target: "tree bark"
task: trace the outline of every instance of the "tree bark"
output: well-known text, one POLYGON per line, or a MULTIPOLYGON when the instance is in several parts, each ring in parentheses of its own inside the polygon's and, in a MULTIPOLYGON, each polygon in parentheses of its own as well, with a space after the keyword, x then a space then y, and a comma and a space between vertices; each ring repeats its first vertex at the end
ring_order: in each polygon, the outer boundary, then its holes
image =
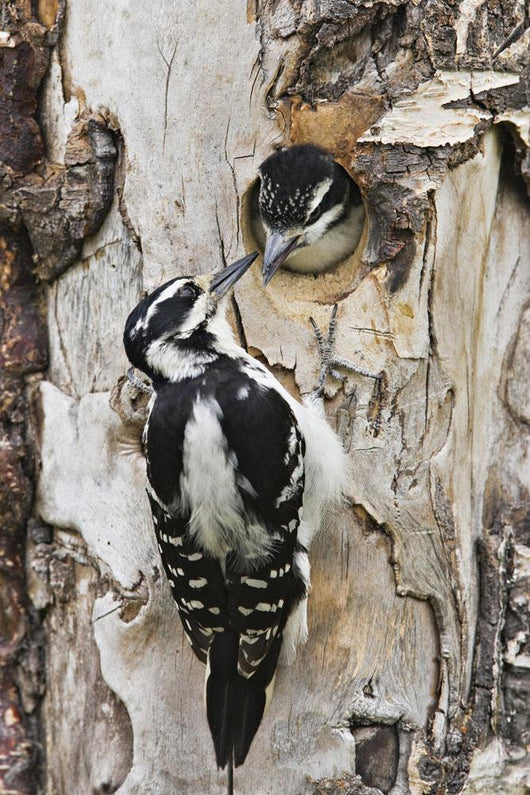
POLYGON ((104 9, 94 0, 13 2, 1 11, 0 82, 8 113, 0 125, 2 253, 2 441, 0 507, 5 530, 1 558, 2 595, 0 791, 14 793, 223 793, 227 776, 217 772, 202 704, 203 670, 185 641, 154 542, 140 445, 142 403, 123 381, 122 325, 141 293, 176 275, 213 271, 256 247, 248 220, 258 165, 276 146, 310 141, 327 147, 362 188, 367 220, 360 246, 349 260, 316 277, 279 272, 265 291, 255 265, 237 288, 231 319, 242 343, 297 395, 312 391, 320 364, 309 317, 325 330, 334 304, 338 304, 337 354, 385 377, 380 384, 358 375, 328 386, 326 410, 352 458, 349 502, 311 549, 310 639, 292 666, 279 668, 273 701, 235 786, 239 793, 313 795, 320 793, 522 793, 529 784, 529 642, 528 606, 530 281, 529 156, 530 27, 518 0, 494 1, 306 2, 205 3, 116 3, 104 9), (38 471, 36 498, 31 510, 33 471, 38 471))

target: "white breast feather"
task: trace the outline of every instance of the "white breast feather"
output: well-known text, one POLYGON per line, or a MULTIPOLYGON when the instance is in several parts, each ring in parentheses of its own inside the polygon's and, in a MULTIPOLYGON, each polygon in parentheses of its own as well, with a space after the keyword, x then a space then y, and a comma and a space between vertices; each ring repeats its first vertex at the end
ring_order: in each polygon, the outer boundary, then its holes
POLYGON ((185 428, 183 450, 183 469, 180 480, 181 502, 183 508, 189 510, 191 515, 189 525, 190 531, 200 546, 217 559, 223 559, 231 548, 256 566, 267 558, 273 542, 266 528, 259 524, 248 524, 245 518, 245 511, 236 482, 237 470, 237 461, 233 453, 229 454, 225 437, 219 420, 222 416, 221 408, 214 399, 196 401, 192 416, 185 428))

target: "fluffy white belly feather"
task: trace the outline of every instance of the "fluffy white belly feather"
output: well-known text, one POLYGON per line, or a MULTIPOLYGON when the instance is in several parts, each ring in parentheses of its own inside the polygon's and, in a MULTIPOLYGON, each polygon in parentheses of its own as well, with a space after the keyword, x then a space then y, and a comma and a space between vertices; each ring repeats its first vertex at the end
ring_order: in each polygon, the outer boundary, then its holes
POLYGON ((252 488, 244 479, 237 480, 237 457, 229 450, 220 422, 222 411, 218 403, 212 398, 206 400, 197 400, 192 415, 185 428, 183 451, 183 469, 180 479, 181 506, 190 511, 189 529, 197 542, 209 555, 223 561, 229 551, 236 551, 242 558, 254 561, 255 565, 267 558, 272 544, 272 539, 266 528, 259 524, 246 522, 244 508, 239 489, 252 488))

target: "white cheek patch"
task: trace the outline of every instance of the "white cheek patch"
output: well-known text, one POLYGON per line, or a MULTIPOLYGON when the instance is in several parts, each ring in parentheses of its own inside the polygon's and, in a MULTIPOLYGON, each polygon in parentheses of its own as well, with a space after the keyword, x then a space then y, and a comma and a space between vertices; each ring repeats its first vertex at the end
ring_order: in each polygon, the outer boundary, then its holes
POLYGON ((195 378, 204 373, 207 364, 215 359, 215 354, 206 352, 201 356, 190 356, 181 350, 178 345, 171 344, 171 340, 155 340, 147 349, 145 353, 146 362, 152 370, 159 373, 170 381, 175 382, 188 378, 195 378))
POLYGON ((342 204, 336 205, 324 213, 312 224, 306 227, 305 232, 305 240, 307 244, 311 245, 323 237, 333 222, 340 216, 344 209, 342 204))
POLYGON ((328 192, 332 184, 332 179, 328 178, 319 183, 315 189, 311 198, 308 204, 308 210, 306 220, 308 219, 312 213, 319 205, 324 197, 328 192))
POLYGON ((188 315, 185 323, 181 326, 179 326, 177 337, 184 337, 188 336, 207 318, 209 297, 206 293, 202 293, 195 301, 191 310, 188 315))

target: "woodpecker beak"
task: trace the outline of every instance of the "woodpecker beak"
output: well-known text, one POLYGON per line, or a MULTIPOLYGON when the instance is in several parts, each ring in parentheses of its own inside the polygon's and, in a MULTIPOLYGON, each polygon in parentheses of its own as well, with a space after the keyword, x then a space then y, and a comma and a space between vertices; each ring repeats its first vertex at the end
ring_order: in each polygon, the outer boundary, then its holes
POLYGON ((300 241, 301 235, 283 232, 274 232, 267 237, 264 255, 262 273, 264 286, 266 286, 272 278, 275 273, 292 251, 300 245, 300 241))
POLYGON ((228 291, 243 275, 258 256, 258 252, 253 252, 218 272, 213 275, 208 292, 215 294, 218 299, 224 296, 228 291))

